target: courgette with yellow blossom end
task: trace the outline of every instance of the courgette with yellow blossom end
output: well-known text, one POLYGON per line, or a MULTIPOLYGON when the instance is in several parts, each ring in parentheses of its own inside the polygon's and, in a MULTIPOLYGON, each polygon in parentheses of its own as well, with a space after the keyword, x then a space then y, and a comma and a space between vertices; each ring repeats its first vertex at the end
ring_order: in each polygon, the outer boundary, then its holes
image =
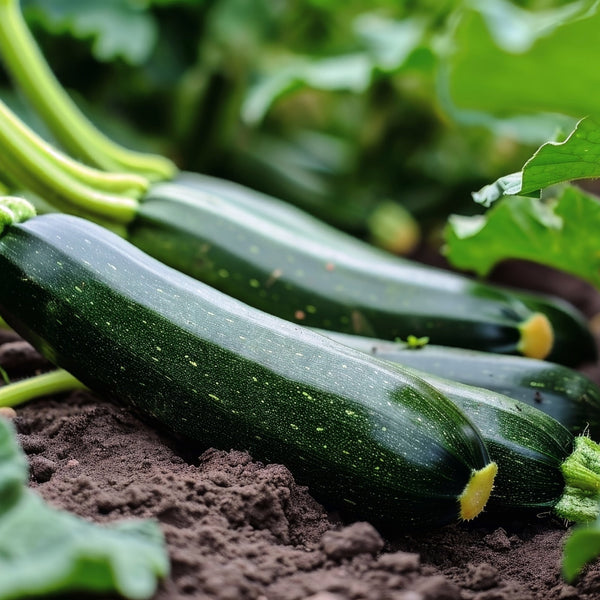
MULTIPOLYGON (((469 520, 480 513, 483 507, 490 513, 523 511, 550 512, 569 521, 586 522, 596 519, 599 511, 600 477, 600 446, 585 436, 574 437, 557 421, 533 408, 500 394, 442 379, 417 371, 412 371, 441 391, 469 416, 480 432, 494 462, 474 473, 458 500, 460 520, 469 520)), ((61 368, 51 372, 29 378, 0 388, 0 407, 17 406, 32 399, 82 388, 84 384, 61 368)))
POLYGON ((248 306, 153 259, 113 233, 86 220, 62 214, 49 214, 6 225, 0 239, 0 315, 44 355, 91 389, 118 399, 171 433, 197 446, 246 449, 258 460, 283 462, 323 501, 375 522, 392 522, 405 529, 431 527, 477 516, 491 493, 495 468, 478 431, 457 407, 430 385, 394 366, 337 343, 321 335, 248 306))
POLYGON ((259 309, 302 325, 367 336, 393 339, 411 334, 427 336, 437 344, 516 354, 524 352, 540 358, 547 356, 553 348, 553 327, 542 312, 533 311, 507 291, 448 272, 407 261, 353 239, 335 243, 306 236, 305 232, 292 229, 209 193, 193 192, 172 184, 156 184, 144 197, 133 220, 127 227, 127 240, 159 260, 259 309))

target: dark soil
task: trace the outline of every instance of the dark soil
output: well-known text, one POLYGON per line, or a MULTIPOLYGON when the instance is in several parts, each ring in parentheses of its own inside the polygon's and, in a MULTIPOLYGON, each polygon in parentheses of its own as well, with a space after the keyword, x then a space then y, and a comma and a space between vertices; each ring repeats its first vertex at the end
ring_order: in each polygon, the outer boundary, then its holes
MULTIPOLYGON (((31 486, 50 503, 98 523, 130 518, 157 518, 166 536, 172 568, 170 577, 161 584, 155 600, 459 600, 556 600, 600 598, 600 563, 589 567, 574 586, 566 585, 560 577, 561 547, 569 527, 550 515, 511 515, 491 521, 490 517, 425 533, 393 535, 376 529, 367 522, 344 523, 313 499, 308 488, 297 485, 285 465, 257 463, 243 451, 222 452, 207 447, 196 452, 160 435, 125 409, 91 393, 77 392, 65 397, 45 399, 18 409, 15 419, 20 441, 30 460, 31 486)), ((591 320, 600 312, 600 296, 587 286, 549 270, 511 263, 494 274, 499 281, 560 294, 582 309, 591 320)), ((6 334, 0 346, 0 362, 14 378, 48 367, 38 354, 12 334, 6 334)), ((586 372, 600 384, 598 365, 585 365, 586 372)))

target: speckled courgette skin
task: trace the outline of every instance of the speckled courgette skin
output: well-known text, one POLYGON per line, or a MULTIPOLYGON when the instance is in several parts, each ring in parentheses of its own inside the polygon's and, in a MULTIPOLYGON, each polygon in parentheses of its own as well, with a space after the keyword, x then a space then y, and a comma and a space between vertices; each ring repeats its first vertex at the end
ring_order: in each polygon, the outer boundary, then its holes
POLYGON ((584 374, 564 366, 544 361, 518 356, 507 356, 428 344, 420 348, 411 348, 405 343, 374 339, 328 331, 321 332, 339 342, 382 359, 390 361, 447 379, 494 391, 539 409, 557 420, 574 434, 586 433, 596 440, 600 439, 600 388, 584 374))
POLYGON ((581 434, 590 414, 597 416, 600 403, 600 390, 588 379, 565 367, 522 357, 503 356, 451 348, 426 346, 419 349, 403 349, 401 344, 329 332, 328 336, 346 345, 414 370, 414 374, 434 386, 459 407, 472 421, 481 432, 491 457, 498 465, 498 473, 492 493, 486 507, 486 512, 551 511, 558 506, 568 486, 561 466, 572 454, 575 444, 574 433, 581 434), (552 413, 562 415, 575 431, 569 431, 552 413), (536 392, 549 396, 538 404, 534 399, 536 392))
POLYGON ((291 323, 256 310, 158 262, 107 230, 77 217, 50 213, 7 228, 0 240, 0 315, 54 363, 64 368, 91 388, 123 401, 176 435, 204 446, 247 449, 259 460, 284 462, 319 497, 375 521, 392 521, 403 528, 435 526, 459 519, 459 500, 473 473, 491 464, 480 435, 454 404, 418 378, 291 323))
POLYGON ((531 406, 490 390, 469 386, 415 370, 413 374, 423 377, 449 398, 468 416, 481 432, 491 457, 498 464, 498 472, 493 490, 485 511, 511 512, 516 511, 550 511, 556 507, 567 490, 567 483, 560 467, 573 453, 575 438, 565 427, 552 417, 531 406))
POLYGON ((572 305, 556 297, 513 289, 477 284, 461 276, 419 265, 413 261, 389 255, 330 226, 302 210, 279 199, 224 179, 196 173, 180 172, 175 181, 177 186, 158 187, 150 194, 151 204, 143 208, 138 233, 146 251, 160 253, 160 259, 201 278, 209 278, 209 267, 222 268, 235 278, 235 273, 220 248, 230 240, 218 237, 220 232, 240 236, 231 248, 236 256, 245 238, 249 245, 262 249, 261 256, 244 258, 244 248, 233 267, 242 269, 237 282, 212 276, 212 284, 268 311, 292 319, 301 317, 304 324, 336 331, 377 337, 389 340, 410 335, 426 335, 437 344, 513 354, 515 333, 509 329, 529 312, 541 312, 550 320, 554 334, 554 344, 547 360, 571 366, 597 359, 596 344, 584 316, 572 305), (275 224, 285 232, 286 243, 278 247, 277 240, 268 241, 247 232, 247 226, 235 229, 236 213, 222 210, 222 220, 216 224, 210 214, 207 218, 214 230, 208 237, 211 247, 204 246, 207 262, 190 266, 184 261, 201 259, 194 249, 193 230, 205 236, 207 231, 188 213, 187 232, 170 232, 169 204, 182 196, 181 188, 196 196, 201 210, 206 205, 205 192, 225 203, 275 224), (389 287, 375 273, 369 274, 371 266, 383 263, 389 287), (332 268, 341 254, 354 259, 337 261, 338 273, 323 274, 323 266, 332 268), (318 295, 305 288, 312 277, 322 286, 318 295), (173 236, 182 234, 178 256, 168 256, 169 249, 178 245, 173 236), (354 285, 339 274, 341 270, 356 278, 354 285), (307 244, 318 256, 303 255, 307 244), (270 274, 283 272, 276 286, 270 274), (284 261, 291 253, 295 262, 290 265, 284 261), (146 224, 152 229, 151 234, 143 235, 146 224), (281 291, 284 285, 291 286, 289 294, 281 291), (351 290, 344 295, 341 288, 349 285, 351 290), (167 230, 161 230, 158 220, 162 219, 167 230), (329 315, 327 306, 331 301, 335 304, 329 315), (166 201, 164 207, 159 206, 161 197, 166 201), (509 327, 503 320, 508 315, 509 327), (333 253, 331 261, 325 257, 333 253), (302 270, 300 278, 295 270, 302 270))
POLYGON ((304 232, 299 232, 238 207, 220 197, 187 190, 182 186, 162 184, 153 187, 139 207, 138 215, 128 229, 128 239, 135 245, 161 261, 255 307, 290 321, 331 330, 389 339, 411 335, 427 335, 434 343, 506 353, 520 352, 522 327, 534 314, 522 301, 503 290, 476 282, 461 276, 402 260, 352 239, 343 247, 309 238, 304 232), (350 252, 357 243, 364 252, 350 252))

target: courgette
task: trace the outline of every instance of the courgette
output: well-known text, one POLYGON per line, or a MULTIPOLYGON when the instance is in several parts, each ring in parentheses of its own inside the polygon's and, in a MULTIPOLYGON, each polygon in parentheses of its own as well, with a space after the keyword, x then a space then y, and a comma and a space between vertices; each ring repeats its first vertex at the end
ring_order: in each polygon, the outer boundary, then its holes
POLYGON ((320 332, 339 342, 377 357, 444 378, 472 386, 488 389, 535 407, 553 417, 575 434, 585 433, 595 440, 600 439, 600 388, 584 374, 561 365, 525 357, 500 355, 428 344, 416 349, 403 342, 394 342, 328 331, 320 332))
POLYGON ((323 500, 376 521, 391 521, 405 528, 435 526, 476 516, 485 506, 497 467, 490 461, 480 435, 458 408, 432 387, 392 365, 353 350, 319 334, 254 309, 155 260, 111 232, 84 219, 61 214, 49 214, 31 218, 25 213, 23 223, 8 225, 0 239, 0 313, 12 327, 55 364, 64 368, 89 388, 123 401, 173 434, 203 445, 247 449, 259 460, 284 462, 323 500))
POLYGON ((463 277, 404 261, 368 246, 363 254, 356 250, 359 242, 352 241, 355 252, 313 239, 234 205, 218 196, 188 191, 180 186, 158 183, 147 193, 128 229, 127 238, 136 246, 167 264, 264 311, 307 326, 392 339, 414 333, 428 336, 437 343, 545 357, 552 348, 553 329, 542 313, 535 313, 503 290, 471 281, 463 277))
MULTIPOLYGON (((441 391, 469 416, 479 429, 492 459, 500 467, 491 495, 486 506, 486 513, 496 517, 498 513, 535 511, 553 513, 557 516, 571 521, 586 522, 597 518, 599 509, 600 471, 600 445, 585 436, 574 437, 556 420, 533 407, 492 391, 461 384, 414 370, 413 374, 429 382, 441 391)), ((64 369, 56 370, 0 387, 0 407, 14 407, 34 399, 81 388, 83 384, 64 369)))
MULTIPOLYGON (((296 232, 317 243, 330 246, 339 252, 368 261, 379 261, 391 258, 388 254, 334 228, 292 205, 281 200, 239 184, 207 175, 182 171, 176 175, 175 183, 198 193, 207 192, 225 201, 276 223, 287 230, 296 232)), ((454 279, 457 285, 464 287, 465 295, 485 293, 486 287, 503 293, 518 304, 522 303, 529 311, 543 314, 551 323, 554 341, 552 348, 547 356, 527 354, 536 358, 544 358, 557 363, 568 365, 576 365, 597 359, 597 347, 584 316, 572 304, 556 296, 495 285, 474 285, 464 276, 430 268, 405 258, 392 257, 396 269, 406 266, 408 278, 415 267, 422 267, 418 281, 431 277, 434 282, 437 275, 441 273, 440 283, 454 279)), ((440 342, 439 338, 433 338, 437 344, 473 348, 462 343, 460 328, 455 331, 457 338, 453 341, 440 342)), ((446 306, 439 307, 439 311, 453 311, 453 301, 449 297, 446 306)), ((376 336, 390 340, 396 339, 389 331, 381 332, 376 336)), ((363 334, 359 331, 327 327, 333 331, 363 334)), ((475 348, 489 351, 494 349, 480 345, 475 348)), ((415 330, 410 334, 429 335, 415 330)), ((171 195, 167 186, 166 195, 171 195)))
POLYGON ((485 511, 513 514, 518 511, 550 512, 561 518, 578 522, 592 521, 598 517, 600 486, 600 445, 584 435, 574 436, 558 421, 536 408, 489 390, 465 385, 416 370, 410 370, 416 377, 421 377, 445 395, 470 418, 482 434, 491 457, 498 464, 498 472, 493 490, 485 511))

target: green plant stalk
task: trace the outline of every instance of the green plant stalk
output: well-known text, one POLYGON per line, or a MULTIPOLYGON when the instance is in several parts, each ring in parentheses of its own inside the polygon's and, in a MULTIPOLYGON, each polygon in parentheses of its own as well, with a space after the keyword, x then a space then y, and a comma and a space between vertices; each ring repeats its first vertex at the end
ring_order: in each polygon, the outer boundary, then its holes
POLYGON ((79 181, 48 156, 32 147, 29 138, 22 135, 20 128, 13 127, 4 119, 0 119, 0 147, 3 151, 0 155, 0 173, 5 173, 20 184, 29 189, 60 209, 85 215, 90 213, 117 223, 127 223, 133 219, 137 211, 138 203, 136 199, 120 195, 106 193, 79 181))
POLYGON ((0 407, 15 407, 38 398, 79 390, 88 389, 84 384, 64 370, 59 369, 25 379, 0 387, 0 407))
POLYGON ((574 452, 561 464, 561 470, 565 479, 566 485, 565 491, 560 500, 554 507, 555 512, 558 516, 579 522, 588 522, 598 518, 598 514, 600 494, 600 446, 589 438, 584 436, 579 436, 575 439, 574 452))
POLYGON ((73 159, 48 143, 31 129, 0 100, 0 127, 4 130, 19 138, 30 151, 42 160, 49 161, 58 169, 73 177, 79 182, 103 192, 117 194, 138 199, 147 190, 150 184, 148 179, 139 175, 131 173, 108 173, 85 165, 73 159))
POLYGON ((21 223, 35 216, 36 212, 31 203, 24 199, 19 197, 4 196, 0 198, 0 234, 3 232, 5 227, 17 223, 21 223))
POLYGON ((21 13, 18 0, 0 0, 0 54, 9 72, 58 140, 72 155, 84 157, 85 160, 103 170, 117 172, 123 171, 140 174, 152 181, 171 179, 177 171, 176 166, 164 156, 137 152, 122 147, 100 132, 79 109, 61 85, 52 72, 30 32, 21 13))

